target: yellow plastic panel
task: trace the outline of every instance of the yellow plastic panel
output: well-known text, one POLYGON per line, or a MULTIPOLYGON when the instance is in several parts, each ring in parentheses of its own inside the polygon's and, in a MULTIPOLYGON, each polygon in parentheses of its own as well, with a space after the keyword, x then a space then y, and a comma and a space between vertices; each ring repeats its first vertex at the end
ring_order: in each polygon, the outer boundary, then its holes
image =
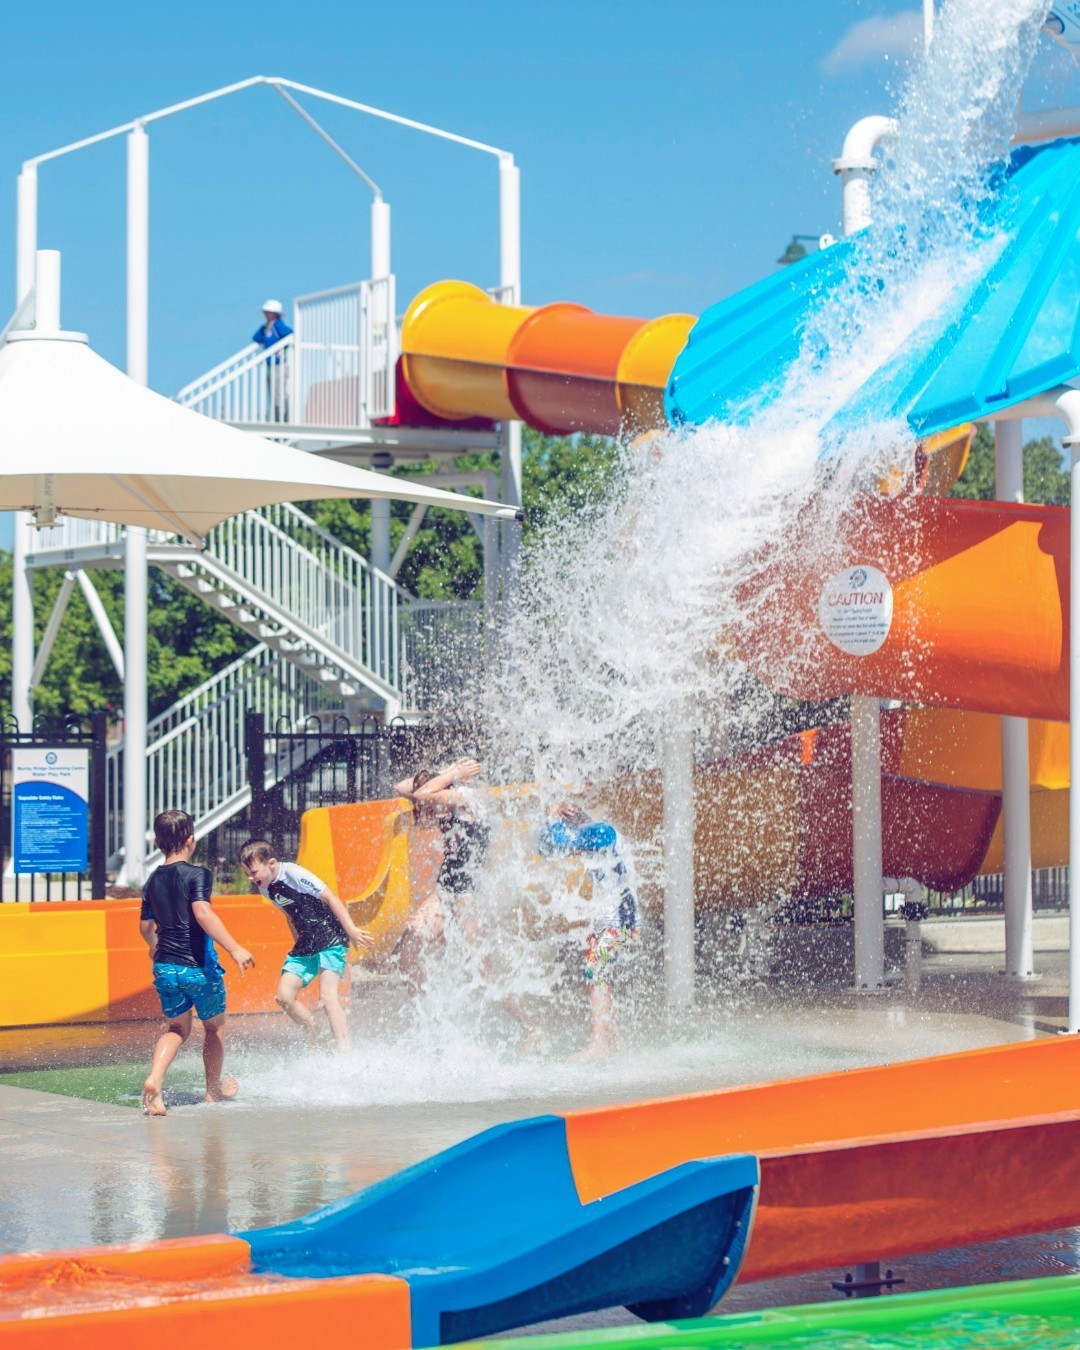
POLYGON ((636 431, 667 426, 664 408, 664 392, 668 378, 696 320, 693 315, 671 314, 662 316, 646 324, 630 339, 621 355, 617 371, 617 401, 627 424, 636 431))
MULTIPOLYGON (((1069 861, 1068 830, 1069 790, 1033 789, 1030 793, 1032 865, 1034 869, 1066 866, 1069 861)), ((985 858, 980 868, 981 875, 995 875, 1004 872, 1003 817, 998 823, 985 858)))
POLYGON ((54 912, 30 911, 30 905, 0 905, 0 1026, 42 1025, 70 1021, 106 1021, 109 1015, 108 964, 106 945, 106 921, 104 912, 79 913, 67 908, 54 912))

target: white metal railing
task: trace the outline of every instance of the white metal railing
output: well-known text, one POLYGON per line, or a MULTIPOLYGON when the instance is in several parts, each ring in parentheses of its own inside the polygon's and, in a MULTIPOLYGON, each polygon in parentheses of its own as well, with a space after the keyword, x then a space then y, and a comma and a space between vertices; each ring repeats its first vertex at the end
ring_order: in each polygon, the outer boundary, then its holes
POLYGON ((395 408, 395 372, 399 338, 394 320, 395 278, 388 276, 298 297, 294 306, 295 331, 267 350, 252 342, 180 391, 175 401, 215 419, 254 426, 278 427, 299 426, 365 430, 375 421, 392 416, 395 408))
POLYGON ((189 384, 176 397, 176 401, 193 410, 218 420, 271 426, 288 422, 293 406, 295 333, 266 348, 252 342, 213 369, 189 384))
POLYGON ((234 517, 215 528, 206 539, 209 554, 286 610, 303 627, 314 632, 396 690, 400 690, 399 619, 400 590, 392 579, 370 565, 364 557, 329 534, 296 507, 283 503, 234 517))
MULTIPOLYGON (((315 713, 335 710, 335 702, 317 681, 259 644, 189 693, 148 725, 147 770, 148 797, 147 818, 151 822, 160 811, 179 805, 206 828, 235 813, 248 788, 244 716, 250 711, 263 712, 268 726, 296 726, 315 713)), ((107 756, 107 852, 114 856, 122 846, 122 783, 123 741, 111 746, 107 756)))
POLYGON ((393 416, 396 409, 396 365, 399 352, 398 328, 395 319, 395 277, 391 276, 362 282, 362 382, 366 415, 369 424, 393 416))

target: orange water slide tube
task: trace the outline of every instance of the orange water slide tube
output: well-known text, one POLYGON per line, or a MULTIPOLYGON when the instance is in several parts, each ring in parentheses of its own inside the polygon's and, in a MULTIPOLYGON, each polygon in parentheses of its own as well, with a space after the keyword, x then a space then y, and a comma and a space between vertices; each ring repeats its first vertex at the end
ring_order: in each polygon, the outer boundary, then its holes
POLYGON ((423 290, 410 305, 402 326, 402 367, 411 393, 428 412, 451 421, 480 416, 497 420, 520 419, 552 435, 585 432, 613 434, 664 427, 663 394, 667 378, 695 320, 693 315, 671 314, 652 320, 601 315, 575 304, 557 303, 535 308, 497 304, 487 293, 464 281, 442 281, 423 290))
POLYGON ((574 1178, 581 1200, 586 1203, 686 1160, 749 1150, 761 1158, 760 1202, 740 1280, 755 1280, 839 1266, 885 1253, 893 1257, 1072 1225, 1080 1222, 1080 1038, 1053 1038, 884 1066, 747 1086, 656 1101, 567 1113, 567 1138, 574 1178))
MULTIPOLYGON (((912 778, 966 788, 1001 791, 1001 717, 992 714, 933 708, 912 708, 903 712, 902 744, 897 759, 897 772, 912 778)), ((1032 863, 1036 869, 1064 866, 1068 863, 1069 759, 1069 727, 1067 723, 1032 720, 1029 724, 1029 763, 1032 863)), ((1001 874, 1004 864, 1003 822, 999 819, 980 869, 983 874, 1001 874)))
POLYGON ((1069 719, 1069 513, 1065 508, 921 497, 898 500, 860 497, 842 522, 821 519, 810 509, 782 563, 766 561, 741 591, 743 619, 730 634, 741 654, 765 683, 789 696, 813 700, 852 693, 1053 721, 1069 719), (818 618, 819 599, 829 578, 854 565, 879 567, 893 586, 893 618, 885 643, 870 655, 850 656, 829 640, 818 618))

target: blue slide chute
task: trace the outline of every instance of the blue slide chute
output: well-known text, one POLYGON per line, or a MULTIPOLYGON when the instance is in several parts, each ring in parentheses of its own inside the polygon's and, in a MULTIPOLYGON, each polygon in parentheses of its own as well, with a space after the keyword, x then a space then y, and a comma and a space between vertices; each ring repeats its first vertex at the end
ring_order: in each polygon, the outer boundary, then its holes
POLYGON ((586 1205, 579 1200, 569 1161, 564 1120, 553 1115, 497 1126, 361 1192, 287 1224, 243 1233, 257 1271, 304 1278, 369 1273, 395 1274, 410 1283, 413 1346, 442 1344, 605 1307, 624 1305, 646 1321, 703 1315, 723 1293, 737 1274, 747 1242, 759 1175, 757 1159, 744 1155, 687 1163, 586 1205))
MULTIPOLYGON (((904 417, 919 436, 943 431, 964 421, 992 417, 1002 409, 1080 377, 1080 325, 1076 298, 1080 284, 1080 139, 1016 150, 1005 167, 992 200, 980 212, 979 238, 988 242, 985 269, 912 333, 838 415, 839 425, 904 417)), ((708 308, 695 326, 669 378, 665 408, 673 425, 700 424, 714 418, 739 422, 780 395, 785 376, 800 355, 810 320, 828 304, 839 289, 877 286, 878 280, 868 268, 864 230, 708 308)))

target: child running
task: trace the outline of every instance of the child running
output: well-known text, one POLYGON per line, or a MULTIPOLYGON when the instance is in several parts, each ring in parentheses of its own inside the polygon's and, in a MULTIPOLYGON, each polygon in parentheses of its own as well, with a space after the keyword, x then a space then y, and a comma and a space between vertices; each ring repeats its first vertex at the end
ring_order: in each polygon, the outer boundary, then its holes
POLYGON ((570 1058, 574 1060, 601 1059, 623 1048, 617 1022, 613 986, 619 953, 638 938, 639 910, 629 852, 624 840, 610 823, 595 820, 578 806, 564 801, 555 808, 556 819, 542 830, 539 850, 544 856, 578 855, 590 880, 592 892, 590 922, 582 964, 582 976, 588 988, 591 1030, 588 1044, 570 1058))
POLYGON ((140 932, 149 947, 153 966, 153 981, 168 1025, 154 1047, 150 1072, 143 1085, 142 1104, 146 1116, 166 1116, 163 1092, 165 1074, 191 1030, 193 1009, 204 1025, 203 1051, 207 1103, 235 1098, 239 1086, 233 1075, 222 1077, 226 1004, 223 970, 216 957, 215 941, 223 946, 243 973, 255 965, 254 958, 232 937, 210 906, 211 872, 189 862, 196 846, 193 819, 184 811, 169 809, 158 815, 154 822, 155 841, 166 857, 145 884, 140 915, 140 932))
POLYGON ((320 996, 338 1051, 345 1052, 349 1045, 348 1018, 339 997, 339 985, 347 969, 348 945, 370 949, 375 943, 371 931, 355 926, 343 902, 316 876, 294 862, 279 862, 269 841, 253 838, 242 846, 238 859, 247 877, 265 897, 283 912, 296 942, 285 960, 275 998, 286 1014, 314 1040, 315 1022, 311 1011, 298 1000, 299 993, 318 975, 320 996))

